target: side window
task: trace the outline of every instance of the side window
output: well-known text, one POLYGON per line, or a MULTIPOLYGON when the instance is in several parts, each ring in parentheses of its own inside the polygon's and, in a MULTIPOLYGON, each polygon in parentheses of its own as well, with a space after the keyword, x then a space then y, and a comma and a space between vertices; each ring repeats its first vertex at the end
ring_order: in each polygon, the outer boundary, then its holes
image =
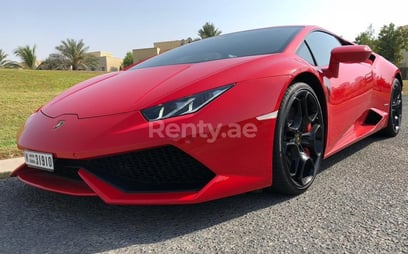
POLYGON ((296 52, 298 56, 299 56, 305 60, 312 65, 316 65, 316 64, 310 51, 308 47, 305 42, 302 42, 302 43, 296 52))
POLYGON ((309 46, 316 61, 318 66, 327 66, 329 63, 332 49, 338 47, 342 45, 337 38, 329 34, 322 32, 312 32, 306 39, 306 41, 309 46))

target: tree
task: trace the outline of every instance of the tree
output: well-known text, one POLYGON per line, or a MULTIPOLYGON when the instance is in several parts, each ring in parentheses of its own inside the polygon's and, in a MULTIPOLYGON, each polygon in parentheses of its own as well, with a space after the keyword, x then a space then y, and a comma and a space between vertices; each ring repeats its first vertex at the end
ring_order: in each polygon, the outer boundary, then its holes
MULTIPOLYGON (((193 42, 194 40, 190 37, 186 38, 188 39, 182 39, 181 41, 181 45, 185 45, 193 42)), ((199 40, 198 37, 197 40, 199 40)))
POLYGON ((217 29, 219 28, 215 28, 214 24, 209 22, 206 22, 198 32, 198 35, 203 39, 211 37, 220 35, 223 32, 220 30, 217 29))
POLYGON ((361 33, 356 37, 355 42, 359 44, 363 44, 370 45, 371 49, 375 51, 398 66, 403 58, 402 54, 404 50, 408 50, 408 29, 403 27, 397 27, 392 22, 388 25, 384 25, 381 29, 377 37, 374 35, 374 31, 371 26, 364 32, 361 33))
POLYGON ((386 25, 383 26, 380 31, 377 40, 377 52, 383 56, 390 61, 397 65, 400 63, 403 58, 402 53, 403 50, 408 50, 408 30, 402 27, 396 27, 392 22, 388 26, 386 25))
POLYGON ((367 29, 367 30, 359 34, 355 39, 355 43, 362 45, 367 45, 374 51, 376 51, 376 43, 375 32, 371 24, 367 29))
POLYGON ((93 70, 94 71, 98 69, 99 65, 99 58, 96 57, 90 54, 86 54, 86 55, 82 64, 82 67, 89 70, 93 70))
POLYGON ((50 54, 47 59, 40 64, 37 68, 37 69, 46 70, 68 70, 70 67, 70 63, 66 57, 60 54, 50 54))
POLYGON ((133 64, 133 56, 132 52, 128 51, 130 52, 127 52, 125 58, 123 60, 122 64, 122 68, 125 68, 133 64))
POLYGON ((30 46, 26 45, 25 47, 18 47, 14 52, 15 55, 21 59, 22 63, 24 68, 33 69, 37 68, 36 67, 36 52, 35 54, 36 49, 36 45, 34 45, 31 49, 30 46))
POLYGON ((89 68, 93 68, 96 63, 97 65, 97 59, 87 54, 89 47, 85 45, 82 39, 78 41, 72 39, 68 39, 65 41, 61 41, 61 44, 55 48, 62 54, 62 55, 66 57, 68 61, 73 70, 77 70, 82 68, 84 69, 89 68))
POLYGON ((17 63, 13 61, 10 61, 6 59, 8 55, 1 49, 0 50, 0 68, 20 68, 21 66, 17 63))

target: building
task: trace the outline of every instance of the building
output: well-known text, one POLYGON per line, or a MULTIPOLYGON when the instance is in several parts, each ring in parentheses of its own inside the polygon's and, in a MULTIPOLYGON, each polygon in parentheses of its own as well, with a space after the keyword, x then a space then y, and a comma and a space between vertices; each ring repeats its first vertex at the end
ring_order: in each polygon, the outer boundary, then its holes
POLYGON ((161 49, 153 47, 155 48, 149 48, 133 49, 133 63, 135 63, 139 62, 156 55, 160 54, 160 50, 161 49))
POLYGON ((133 49, 133 62, 136 63, 144 60, 151 57, 165 52, 172 49, 176 48, 185 44, 188 43, 192 42, 192 41, 191 37, 186 40, 176 40, 172 41, 156 42, 154 43, 152 48, 133 49))
POLYGON ((119 71, 122 63, 122 59, 117 57, 113 57, 111 53, 110 52, 102 51, 98 51, 94 52, 89 52, 88 54, 99 59, 99 64, 95 71, 101 71, 110 72, 119 71))

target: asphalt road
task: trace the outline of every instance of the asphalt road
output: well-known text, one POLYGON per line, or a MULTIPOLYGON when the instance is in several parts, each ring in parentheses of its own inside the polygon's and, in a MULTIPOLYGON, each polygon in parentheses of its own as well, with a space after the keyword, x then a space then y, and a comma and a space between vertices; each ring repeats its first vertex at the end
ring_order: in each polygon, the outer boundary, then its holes
POLYGON ((408 97, 404 97, 403 128, 397 138, 387 139, 375 136, 358 143, 325 161, 322 171, 309 191, 297 197, 287 197, 264 192, 255 192, 203 204, 186 206, 143 206, 127 207, 106 205, 97 198, 77 198, 50 193, 32 188, 14 179, 0 180, 0 253, 94 253, 98 252, 125 253, 316 253, 324 252, 346 253, 408 253, 408 97))

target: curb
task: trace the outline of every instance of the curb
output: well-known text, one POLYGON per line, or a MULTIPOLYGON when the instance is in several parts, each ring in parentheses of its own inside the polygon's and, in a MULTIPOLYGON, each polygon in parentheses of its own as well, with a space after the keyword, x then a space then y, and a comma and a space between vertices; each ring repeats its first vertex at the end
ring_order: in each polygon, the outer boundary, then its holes
POLYGON ((11 172, 25 162, 23 157, 19 157, 19 158, 8 159, 4 160, 0 160, 0 179, 8 178, 11 172))
POLYGON ((11 172, 12 171, 8 172, 0 172, 0 179, 3 179, 8 178, 11 172))

